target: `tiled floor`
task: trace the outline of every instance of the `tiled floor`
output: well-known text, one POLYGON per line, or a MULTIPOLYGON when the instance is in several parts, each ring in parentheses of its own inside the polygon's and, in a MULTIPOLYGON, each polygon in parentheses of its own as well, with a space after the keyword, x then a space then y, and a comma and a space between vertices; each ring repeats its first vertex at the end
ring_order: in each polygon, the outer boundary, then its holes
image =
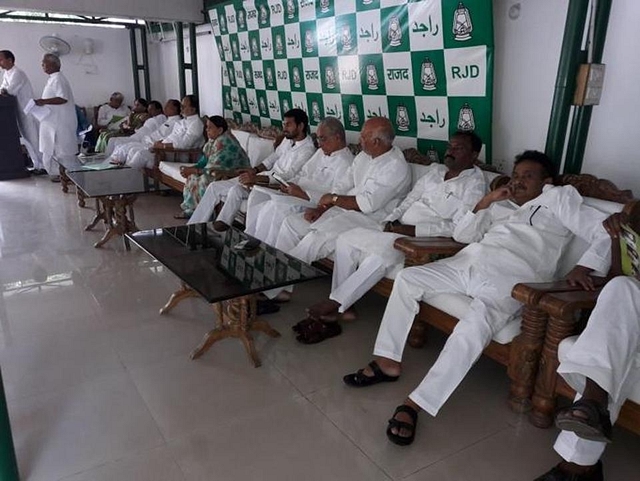
MULTIPOLYGON (((118 240, 99 250, 92 247, 101 232, 83 232, 93 210, 76 207, 73 194, 62 195, 58 185, 42 178, 0 182, 0 359, 22 480, 72 481, 295 480, 528 481, 558 462, 551 447, 556 431, 537 429, 508 409, 504 400, 508 384, 505 369, 483 358, 436 419, 423 414, 414 446, 401 448, 387 442, 384 432, 387 418, 436 357, 444 339, 435 332, 426 350, 407 349, 405 374, 398 383, 361 390, 348 389, 341 381, 342 375, 367 363, 385 300, 371 293, 359 304, 360 320, 345 326, 344 335, 313 347, 296 344, 289 326, 302 317, 306 304, 328 294, 328 279, 300 286, 291 304, 268 320, 284 335, 277 340, 257 337, 263 367, 252 368, 239 341, 222 341, 198 361, 189 361, 188 353, 214 323, 209 307, 199 300, 187 300, 166 317, 157 311, 177 285, 176 279, 138 249, 126 253, 118 240)), ((636 480, 640 467, 640 437, 617 429, 615 442, 605 454, 607 481, 636 480)), ((180 197, 141 196, 136 206, 136 219, 141 228, 172 224, 180 197)))

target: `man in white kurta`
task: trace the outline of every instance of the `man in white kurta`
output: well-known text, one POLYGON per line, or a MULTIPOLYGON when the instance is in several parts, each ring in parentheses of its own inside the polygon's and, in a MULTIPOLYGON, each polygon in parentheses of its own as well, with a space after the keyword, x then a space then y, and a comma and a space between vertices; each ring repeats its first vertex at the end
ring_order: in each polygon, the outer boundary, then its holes
POLYGON ((119 92, 114 92, 110 97, 109 102, 104 104, 99 107, 96 120, 99 130, 118 130, 120 126, 131 112, 129 108, 123 104, 124 98, 123 94, 119 92))
POLYGON ((43 169, 42 158, 39 148, 39 136, 37 120, 33 117, 24 113, 24 109, 29 101, 34 98, 32 86, 30 81, 25 73, 14 64, 15 60, 13 53, 7 50, 0 50, 0 67, 5 71, 0 86, 0 95, 10 95, 16 97, 17 107, 17 119, 20 134, 25 142, 28 152, 33 164, 34 170, 39 171, 43 169))
POLYGON ((195 223, 208 222, 211 218, 218 203, 225 202, 213 226, 218 230, 225 230, 231 225, 244 200, 249 197, 249 188, 256 184, 271 185, 278 185, 273 174, 286 181, 293 179, 303 166, 311 157, 315 153, 316 149, 311 138, 308 134, 308 115, 300 109, 291 109, 283 115, 283 133, 285 137, 275 151, 256 167, 245 171, 239 176, 233 179, 213 182, 209 185, 188 223, 195 223))
POLYGON ((347 147, 344 126, 337 118, 327 117, 319 124, 316 135, 319 148, 315 153, 303 166, 299 173, 287 182, 287 186, 282 186, 280 191, 254 186, 248 199, 245 232, 271 245, 275 245, 276 238, 281 224, 288 215, 298 212, 303 212, 305 208, 315 207, 324 193, 331 192, 345 196, 353 187, 353 179, 351 171, 354 156, 347 147))
POLYGON ((192 95, 187 95, 182 100, 181 106, 182 119, 175 123, 170 134, 162 139, 155 142, 150 149, 140 150, 134 153, 130 152, 127 157, 125 164, 131 167, 140 169, 147 168, 153 168, 155 158, 153 150, 158 149, 172 148, 177 149, 193 149, 202 147, 204 144, 204 125, 198 113, 198 108, 197 99, 192 95))
MULTIPOLYGON (((556 423, 562 428, 561 419, 567 413, 579 421, 587 414, 578 404, 579 400, 595 403, 605 416, 609 415, 611 424, 615 423, 621 408, 631 391, 640 381, 640 280, 632 277, 616 277, 605 286, 599 296, 585 329, 569 349, 557 371, 577 393, 576 399, 577 403, 559 412, 556 423)), ((565 460, 535 481, 603 480, 601 457, 607 445, 607 440, 594 440, 593 432, 585 439, 578 428, 575 432, 564 429, 557 438, 554 449, 565 460)))
POLYGON ((578 235, 591 245, 572 272, 573 277, 587 277, 588 272, 606 273, 610 262, 610 244, 608 236, 602 225, 604 214, 583 204, 583 199, 572 186, 551 187, 555 167, 545 154, 529 150, 517 158, 510 184, 486 195, 473 210, 460 218, 454 230, 454 240, 470 244, 453 257, 422 266, 403 269, 397 276, 383 317, 374 348, 375 360, 367 368, 344 377, 345 384, 357 387, 364 387, 400 374, 403 350, 420 302, 444 293, 468 295, 472 299, 466 314, 461 317, 439 356, 419 386, 413 391, 392 420, 387 434, 392 443, 405 444, 412 442, 417 414, 422 409, 435 416, 479 357, 492 338, 522 306, 510 296, 513 285, 519 282, 545 282, 555 279, 558 262, 573 235, 578 235))
MULTIPOLYGON (((162 105, 156 101, 150 101, 147 110, 150 117, 145 121, 143 125, 139 128, 130 136, 118 137, 113 137, 109 139, 105 153, 106 157, 110 157, 118 146, 139 141, 152 134, 162 126, 166 122, 167 118, 163 111, 162 105)), ((178 108, 177 112, 179 113, 179 101, 175 100, 178 104, 178 108)))
POLYGON ((343 314, 384 276, 393 277, 404 266, 404 253, 394 248, 395 240, 406 235, 423 237, 436 236, 452 237, 455 220, 472 209, 486 193, 487 187, 483 173, 475 164, 482 146, 482 140, 472 132, 460 132, 452 137, 444 158, 445 164, 431 164, 425 174, 419 179, 410 193, 384 220, 387 224, 386 232, 358 227, 338 236, 334 258, 332 288, 329 300, 316 304, 309 309, 310 316, 323 319, 336 317, 336 312, 343 314))
POLYGON ((43 57, 42 68, 49 76, 40 99, 34 100, 37 106, 46 106, 51 112, 40 121, 39 134, 39 147, 42 154, 42 160, 44 167, 54 181, 57 177, 56 170, 52 164, 52 158, 60 156, 73 156, 78 152, 77 129, 77 119, 74 99, 70 84, 66 78, 60 71, 60 60, 56 55, 47 54, 43 57))

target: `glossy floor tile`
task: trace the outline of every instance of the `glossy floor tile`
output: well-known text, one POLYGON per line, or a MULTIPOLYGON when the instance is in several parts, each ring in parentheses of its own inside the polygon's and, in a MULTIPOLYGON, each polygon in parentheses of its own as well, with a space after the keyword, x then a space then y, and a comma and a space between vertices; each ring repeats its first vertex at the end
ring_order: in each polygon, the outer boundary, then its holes
MULTIPOLYGON (((139 249, 127 252, 118 238, 99 250, 91 247, 103 234, 101 225, 89 233, 83 229, 93 216, 92 201, 83 210, 77 207, 74 193, 63 195, 58 184, 40 178, 0 182, 0 360, 20 470, 23 481, 69 481, 322 480, 379 480, 438 481, 531 480, 557 462, 552 446, 556 430, 538 430, 506 407, 508 381, 504 367, 482 358, 436 418, 421 414, 415 445, 405 449, 392 444, 384 437, 387 419, 435 361, 445 337, 433 331, 426 349, 406 349, 403 376, 398 382, 360 390, 343 385, 342 376, 367 364, 386 300, 370 293, 357 305, 359 320, 343 325, 343 335, 312 347, 297 343, 290 326, 305 316, 305 307, 329 293, 329 277, 298 286, 292 301, 267 319, 283 335, 276 340, 257 333, 256 344, 263 366, 253 369, 239 340, 229 339, 217 343, 201 359, 190 361, 189 353, 216 323, 210 306, 198 299, 188 299, 162 317, 158 311, 180 284, 173 275, 139 249)), ((618 429, 604 458, 607 481, 629 481, 640 471, 640 437, 618 429)), ((175 224, 180 196, 140 195, 136 203, 136 222, 141 229, 175 224)))

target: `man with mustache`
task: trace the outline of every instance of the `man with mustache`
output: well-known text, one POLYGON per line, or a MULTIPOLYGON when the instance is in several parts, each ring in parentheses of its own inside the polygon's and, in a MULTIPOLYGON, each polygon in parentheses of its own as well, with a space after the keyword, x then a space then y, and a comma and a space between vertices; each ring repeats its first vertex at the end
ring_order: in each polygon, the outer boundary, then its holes
POLYGON ((468 310, 459 320, 438 358, 421 383, 396 410, 387 427, 387 438, 396 444, 407 445, 413 442, 419 410, 424 410, 435 416, 496 334, 522 306, 509 294, 517 282, 545 282, 555 279, 558 262, 574 233, 592 245, 569 275, 569 279, 585 287, 594 286, 589 272, 607 273, 610 261, 610 242, 602 223, 607 215, 585 205, 582 198, 573 186, 552 186, 556 166, 544 153, 528 150, 516 158, 511 183, 484 196, 474 208, 459 219, 454 230, 454 240, 470 244, 453 257, 422 266, 406 268, 398 274, 381 323, 374 349, 375 360, 362 370, 344 377, 344 383, 354 387, 364 387, 383 382, 396 381, 400 375, 403 349, 420 302, 445 293, 466 295, 472 298, 468 310))
POLYGON ((337 240, 331 293, 328 299, 314 305, 309 310, 309 317, 297 325, 295 329, 299 333, 298 340, 304 343, 315 343, 325 339, 315 333, 329 330, 340 333, 336 325, 326 326, 340 319, 355 319, 355 311, 350 307, 382 278, 394 276, 404 266, 404 254, 392 246, 396 239, 405 236, 453 236, 454 220, 473 208, 486 192, 487 187, 483 173, 475 164, 482 146, 482 140, 472 132, 458 132, 452 136, 444 158, 445 164, 432 163, 404 201, 387 216, 385 232, 364 228, 357 228, 340 235, 337 240))

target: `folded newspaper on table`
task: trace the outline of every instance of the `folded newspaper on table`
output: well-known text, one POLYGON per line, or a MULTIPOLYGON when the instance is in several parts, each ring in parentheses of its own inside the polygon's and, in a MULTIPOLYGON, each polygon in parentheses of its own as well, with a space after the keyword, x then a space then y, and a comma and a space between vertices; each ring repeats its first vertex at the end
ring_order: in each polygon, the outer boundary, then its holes
POLYGON ((32 114, 38 121, 44 120, 51 112, 50 108, 44 106, 40 106, 36 105, 35 100, 31 98, 23 110, 26 115, 32 114))
POLYGON ((634 276, 638 276, 640 273, 640 235, 637 233, 627 225, 623 225, 620 238, 621 250, 621 256, 622 270, 625 275, 634 276))

